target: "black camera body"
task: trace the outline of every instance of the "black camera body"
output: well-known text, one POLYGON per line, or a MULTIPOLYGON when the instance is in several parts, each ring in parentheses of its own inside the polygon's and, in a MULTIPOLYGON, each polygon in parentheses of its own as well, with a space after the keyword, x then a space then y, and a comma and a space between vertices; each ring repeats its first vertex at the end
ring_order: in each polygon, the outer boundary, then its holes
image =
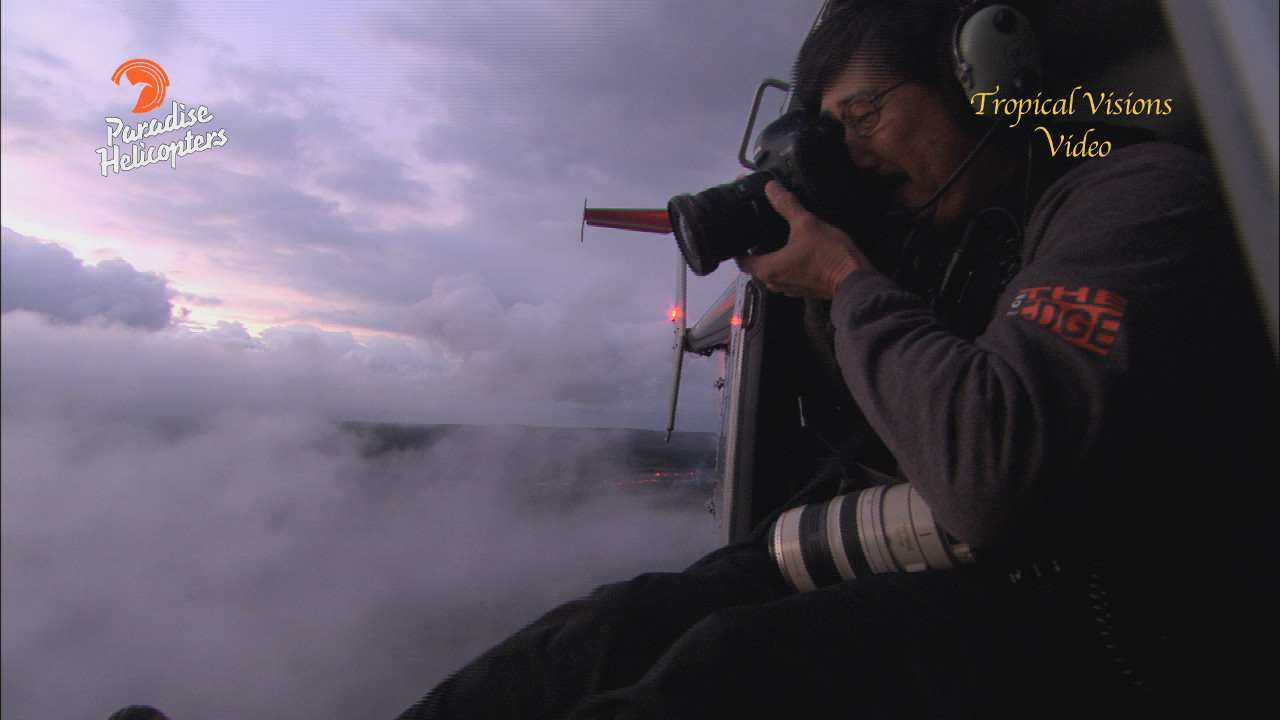
POLYGON ((797 110, 784 114, 764 129, 756 145, 754 160, 757 170, 735 181, 693 194, 676 195, 667 203, 670 222, 680 248, 691 270, 700 277, 711 273, 724 259, 772 252, 787 244, 789 225, 772 207, 763 191, 766 183, 776 177, 805 207, 826 222, 850 233, 856 228, 860 237, 883 216, 888 206, 886 193, 868 172, 855 168, 844 141, 845 127, 837 119, 797 110))

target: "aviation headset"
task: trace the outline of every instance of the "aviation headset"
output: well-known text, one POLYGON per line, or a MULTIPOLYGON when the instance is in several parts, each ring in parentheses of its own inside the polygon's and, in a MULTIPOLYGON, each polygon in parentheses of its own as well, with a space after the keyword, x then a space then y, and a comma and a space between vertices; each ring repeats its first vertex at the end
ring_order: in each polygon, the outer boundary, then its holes
POLYGON ((954 73, 969 102, 979 93, 998 93, 1003 97, 1026 97, 1034 94, 1040 89, 1041 71, 1039 47, 1030 23, 1023 14, 1009 5, 969 1, 961 9, 953 29, 951 41, 951 57, 954 73))
MULTIPOLYGON (((950 37, 950 57, 952 69, 966 100, 971 106, 973 98, 980 93, 997 93, 1006 98, 1030 96, 1038 92, 1041 78, 1039 46, 1029 20, 1019 11, 1009 5, 971 0, 961 6, 950 37)), ((931 206, 965 170, 983 147, 990 141, 999 123, 990 123, 974 149, 929 199, 909 212, 911 216, 931 206)))

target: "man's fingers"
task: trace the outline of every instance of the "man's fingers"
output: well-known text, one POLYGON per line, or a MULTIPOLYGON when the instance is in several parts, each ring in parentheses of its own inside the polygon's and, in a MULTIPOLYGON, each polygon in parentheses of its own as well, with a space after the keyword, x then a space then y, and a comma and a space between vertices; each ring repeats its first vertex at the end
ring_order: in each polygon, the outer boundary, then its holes
POLYGON ((766 196, 776 211, 790 223, 800 214, 808 212, 796 197, 782 185, 777 179, 768 181, 765 187, 766 196))

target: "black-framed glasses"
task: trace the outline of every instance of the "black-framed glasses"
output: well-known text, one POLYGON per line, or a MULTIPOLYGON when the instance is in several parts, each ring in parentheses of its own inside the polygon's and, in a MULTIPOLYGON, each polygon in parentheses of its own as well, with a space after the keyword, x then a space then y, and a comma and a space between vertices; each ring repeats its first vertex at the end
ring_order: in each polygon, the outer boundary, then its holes
POLYGON ((902 80, 881 91, 871 95, 861 95, 852 97, 843 107, 841 117, 843 124, 858 137, 868 137, 878 125, 880 118, 880 112, 879 101, 893 90, 910 81, 902 80))

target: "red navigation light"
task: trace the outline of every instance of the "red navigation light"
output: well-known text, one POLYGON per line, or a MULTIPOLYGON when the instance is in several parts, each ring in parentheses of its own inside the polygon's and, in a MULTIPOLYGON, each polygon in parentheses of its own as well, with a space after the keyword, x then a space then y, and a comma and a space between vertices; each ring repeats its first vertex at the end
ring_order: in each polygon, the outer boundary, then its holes
POLYGON ((735 315, 731 317, 730 322, 731 325, 736 327, 742 325, 742 320, 740 316, 735 315))
POLYGON ((668 311, 668 317, 671 322, 677 322, 681 316, 681 312, 679 306, 673 304, 668 311))

